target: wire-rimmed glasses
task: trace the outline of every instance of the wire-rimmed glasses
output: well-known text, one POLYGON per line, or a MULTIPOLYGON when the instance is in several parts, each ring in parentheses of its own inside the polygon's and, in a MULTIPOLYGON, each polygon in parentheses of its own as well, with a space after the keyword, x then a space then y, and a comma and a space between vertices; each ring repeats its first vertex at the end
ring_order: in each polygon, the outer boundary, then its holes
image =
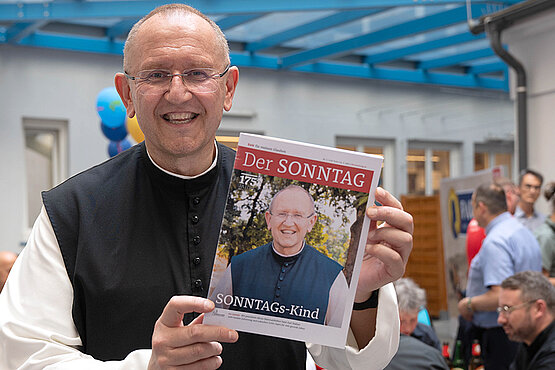
POLYGON ((537 299, 535 299, 530 301, 522 303, 517 305, 511 306, 506 305, 497 307, 497 310, 496 308, 497 313, 501 315, 508 316, 514 311, 525 307, 537 301, 537 299))
POLYGON ((124 73, 128 79, 135 81, 138 91, 145 95, 159 95, 163 94, 169 90, 171 82, 175 76, 181 77, 182 82, 191 93, 211 93, 218 90, 218 85, 217 80, 225 75, 229 70, 232 65, 228 65, 222 73, 214 69, 210 68, 197 68, 186 70, 181 73, 173 73, 169 70, 159 69, 146 70, 140 71, 134 76, 124 73))
POLYGON ((299 223, 303 221, 308 219, 314 215, 314 213, 309 214, 311 215, 305 216, 299 213, 295 213, 293 214, 285 212, 279 212, 275 213, 269 212, 272 216, 276 218, 279 222, 283 222, 284 221, 289 217, 293 220, 294 223, 299 223))

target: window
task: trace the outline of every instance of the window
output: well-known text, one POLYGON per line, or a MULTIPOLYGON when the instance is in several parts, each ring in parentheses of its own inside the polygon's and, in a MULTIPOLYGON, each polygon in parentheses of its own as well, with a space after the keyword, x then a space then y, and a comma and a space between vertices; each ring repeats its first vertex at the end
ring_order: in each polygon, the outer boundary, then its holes
POLYGON ((452 168, 458 149, 457 144, 435 143, 410 143, 406 158, 407 166, 408 194, 417 195, 431 195, 439 193, 441 179, 455 176, 458 172, 458 168, 452 168))
POLYGON ((27 195, 26 218, 27 221, 25 227, 30 229, 39 213, 42 206, 41 192, 50 189, 64 180, 67 176, 67 121, 61 121, 30 119, 23 119, 23 125, 25 140, 25 164, 27 195))
POLYGON ((372 139, 349 138, 345 137, 341 137, 336 139, 336 148, 362 152, 369 154, 380 155, 384 157, 384 161, 382 164, 382 169, 378 185, 388 189, 393 189, 394 179, 393 180, 394 170, 394 143, 392 140, 372 139))
POLYGON ((513 161, 514 143, 511 141, 496 141, 494 142, 480 143, 475 145, 474 162, 474 170, 477 171, 501 165, 505 167, 505 176, 512 179, 514 160, 513 161))

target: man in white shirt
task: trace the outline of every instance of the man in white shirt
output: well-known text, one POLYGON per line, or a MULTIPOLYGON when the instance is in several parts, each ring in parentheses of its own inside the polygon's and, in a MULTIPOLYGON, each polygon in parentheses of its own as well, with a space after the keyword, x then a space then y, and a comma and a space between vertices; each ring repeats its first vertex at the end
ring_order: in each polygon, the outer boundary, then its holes
MULTIPOLYGON (((232 152, 214 141, 224 110, 230 110, 238 78, 238 69, 229 63, 229 52, 225 38, 215 23, 194 9, 180 3, 156 8, 130 31, 124 52, 125 73, 116 74, 115 83, 130 117, 137 116, 146 141, 106 162, 82 173, 43 195, 44 207, 0 297, 0 368, 66 368, 70 369, 101 368, 157 369, 188 365, 205 368, 229 367, 255 368, 288 359, 290 353, 264 347, 273 338, 260 336, 241 343, 248 335, 223 327, 203 325, 201 315, 189 321, 194 312, 202 314, 214 310, 214 302, 205 299, 210 260, 223 210, 222 202, 233 161, 232 152), (239 340, 234 350, 221 350, 239 340), (235 359, 235 352, 249 355, 235 359)), ((396 300, 390 283, 402 276, 412 247, 413 218, 402 210, 401 203, 383 189, 377 189, 376 198, 383 206, 368 208, 367 215, 372 221, 352 314, 350 339, 344 349, 307 345, 317 363, 328 368, 383 368, 396 351, 399 333, 396 300), (377 221, 386 221, 382 227, 376 228, 377 221)), ((298 344, 286 340, 277 346, 298 355, 298 344)), ((294 363, 304 366, 304 357, 294 363)))

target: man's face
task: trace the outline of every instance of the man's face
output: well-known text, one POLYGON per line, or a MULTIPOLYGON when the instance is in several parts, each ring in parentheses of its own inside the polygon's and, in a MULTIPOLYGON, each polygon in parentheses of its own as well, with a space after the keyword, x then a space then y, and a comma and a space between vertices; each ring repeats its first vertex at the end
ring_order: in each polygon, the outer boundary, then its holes
POLYGON ((301 248, 306 234, 311 231, 316 221, 317 217, 314 213, 312 203, 307 194, 300 190, 289 189, 278 194, 273 203, 272 209, 265 214, 268 229, 270 230, 272 235, 274 248, 280 253, 286 255, 291 255, 297 253, 301 248))
MULTIPOLYGON (((192 93, 182 82, 181 78, 175 76, 169 84, 169 89, 156 95, 145 94, 144 86, 120 76, 120 92, 125 102, 130 116, 136 113, 139 125, 145 136, 145 141, 150 154, 161 165, 171 170, 178 159, 185 157, 193 162, 196 160, 211 161, 214 147, 213 141, 224 110, 230 110, 238 76, 238 70, 233 66, 224 77, 217 79, 217 91, 208 93, 192 93)), ((193 68, 211 68, 221 73, 225 70, 227 63, 223 50, 217 42, 216 33, 206 21, 194 14, 166 15, 158 14, 146 21, 139 30, 128 55, 130 68, 127 73, 132 76, 143 70, 162 69, 177 73, 193 68)), ((115 83, 118 85, 118 75, 115 83)))
POLYGON ((477 221, 479 226, 483 228, 485 228, 487 225, 486 221, 483 216, 483 207, 480 207, 476 201, 475 194, 476 193, 473 193, 471 198, 471 202, 472 206, 473 216, 476 220, 477 221))
POLYGON ((507 209, 511 214, 515 214, 516 207, 520 199, 518 192, 518 188, 516 186, 512 185, 505 185, 504 188, 505 196, 506 194, 507 209))
POLYGON ((540 194, 541 186, 540 180, 535 176, 531 174, 527 174, 523 176, 521 184, 519 186, 520 196, 520 200, 525 203, 532 204, 537 200, 540 194))
POLYGON ((509 313, 501 312, 498 317, 498 322, 503 328, 509 339, 514 341, 530 343, 534 340, 535 329, 530 310, 530 304, 526 303, 521 300, 521 293, 519 290, 501 289, 498 300, 500 307, 506 306, 515 308, 509 313))
POLYGON ((418 321, 418 311, 399 311, 400 321, 400 333, 407 335, 411 335, 414 331, 417 325, 418 321))

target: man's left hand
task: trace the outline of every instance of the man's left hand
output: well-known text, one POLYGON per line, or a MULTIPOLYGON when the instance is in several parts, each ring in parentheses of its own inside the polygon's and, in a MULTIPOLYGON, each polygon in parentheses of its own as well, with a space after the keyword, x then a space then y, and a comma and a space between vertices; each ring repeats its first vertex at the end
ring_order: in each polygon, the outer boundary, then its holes
POLYGON ((414 228, 412 216, 403 210, 401 203, 387 191, 379 187, 376 190, 376 201, 382 204, 382 206, 372 206, 367 209, 366 214, 371 220, 359 281, 355 298, 355 302, 362 302, 369 298, 373 290, 377 289, 402 277, 413 245, 413 240, 412 236, 414 228), (385 222, 378 228, 377 222, 385 222))

